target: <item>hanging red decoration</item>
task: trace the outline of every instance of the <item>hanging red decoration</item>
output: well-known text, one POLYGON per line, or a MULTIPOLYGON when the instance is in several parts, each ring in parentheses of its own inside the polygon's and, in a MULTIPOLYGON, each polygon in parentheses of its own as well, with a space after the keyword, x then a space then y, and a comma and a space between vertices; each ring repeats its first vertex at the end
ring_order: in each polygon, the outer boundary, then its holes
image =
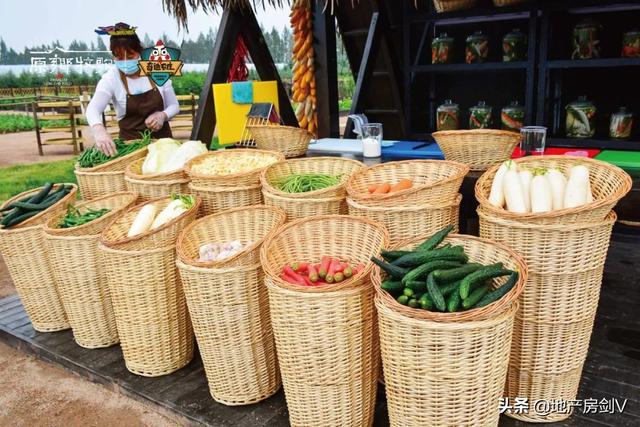
POLYGON ((233 55, 232 63, 230 68, 228 77, 227 82, 241 81, 245 81, 248 79, 249 71, 247 67, 246 62, 248 55, 248 51, 246 46, 243 40, 242 36, 238 36, 236 44, 236 48, 233 55))

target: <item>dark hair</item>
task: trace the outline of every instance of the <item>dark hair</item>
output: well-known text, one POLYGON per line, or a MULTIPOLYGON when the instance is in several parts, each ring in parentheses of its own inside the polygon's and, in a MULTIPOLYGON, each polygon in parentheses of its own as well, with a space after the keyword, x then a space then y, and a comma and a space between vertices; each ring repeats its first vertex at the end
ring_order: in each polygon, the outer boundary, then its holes
POLYGON ((143 49, 139 37, 135 34, 131 35, 110 36, 110 48, 111 52, 115 55, 115 50, 121 49, 132 50, 141 53, 143 49))

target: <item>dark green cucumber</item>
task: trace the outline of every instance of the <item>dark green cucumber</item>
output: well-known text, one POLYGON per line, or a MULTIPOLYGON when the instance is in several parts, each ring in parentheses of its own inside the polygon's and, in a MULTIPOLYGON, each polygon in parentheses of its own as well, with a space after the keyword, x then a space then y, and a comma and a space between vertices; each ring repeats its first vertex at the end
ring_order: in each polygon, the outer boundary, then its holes
POLYGON ((14 218, 10 221, 7 223, 3 225, 8 228, 23 222, 39 213, 41 212, 39 211, 31 211, 24 213, 14 218))
POLYGON ((382 282, 381 287, 384 290, 390 293, 394 294, 402 292, 405 287, 402 283, 401 281, 387 280, 386 280, 382 282))
POLYGON ((462 279, 468 275, 479 269, 484 266, 482 264, 474 263, 469 263, 457 268, 446 270, 438 270, 434 271, 434 277, 439 284, 444 284, 453 282, 462 279))
POLYGON ((449 225, 440 230, 434 234, 429 238, 419 245, 415 250, 425 251, 433 249, 437 247, 453 229, 453 225, 449 225))
POLYGON ((468 309, 472 307, 476 304, 489 292, 490 286, 488 285, 484 285, 474 290, 467 298, 462 300, 462 305, 464 309, 468 309))
POLYGON ((38 204, 44 200, 50 192, 53 187, 53 183, 47 182, 40 191, 31 198, 29 199, 29 203, 36 204, 38 204))
POLYGON ((419 303, 422 309, 429 310, 433 310, 434 306, 432 302, 429 298, 428 293, 424 293, 419 299, 419 303))
POLYGON ((395 260, 392 264, 401 267, 416 267, 430 261, 441 260, 453 260, 462 262, 466 262, 468 259, 461 246, 457 247, 453 247, 444 249, 438 249, 430 251, 417 251, 403 256, 395 260))
POLYGON ((519 277, 519 273, 514 271, 507 280, 504 284, 497 289, 487 294, 474 305, 474 308, 482 307, 490 304, 498 300, 508 293, 515 285, 517 282, 519 277))
POLYGON ((401 278, 406 275, 410 270, 403 268, 385 262, 374 257, 371 257, 372 262, 377 265, 383 270, 390 276, 396 278, 401 278))
POLYGON ((413 298, 411 298, 408 302, 408 304, 407 305, 412 308, 417 308, 419 307, 419 303, 417 299, 413 298))
POLYGON ((427 276, 427 288, 430 300, 433 301, 434 306, 440 311, 445 311, 446 307, 445 300, 436 283, 432 273, 427 276))
POLYGON ((408 288, 410 288, 414 290, 414 291, 418 291, 422 292, 426 291, 426 281, 421 280, 417 280, 415 281, 410 281, 405 283, 404 285, 408 288))
POLYGON ((453 293, 459 293, 459 289, 460 281, 456 281, 442 286, 440 286, 441 293, 446 297, 453 293))
POLYGON ((405 285, 410 282, 414 281, 423 280, 432 272, 438 269, 451 268, 457 267, 461 265, 461 263, 457 261, 453 260, 436 260, 427 262, 413 269, 406 273, 402 279, 402 281, 405 285))
POLYGON ((482 268, 468 275, 461 281, 459 291, 460 291, 460 295, 463 300, 468 298, 472 286, 477 285, 489 279, 506 275, 511 274, 512 270, 504 269, 502 263, 496 263, 482 268))
POLYGON ((0 225, 8 226, 7 224, 11 222, 16 218, 20 216, 20 215, 25 212, 23 210, 18 208, 14 208, 13 210, 3 217, 2 221, 0 221, 0 225))
POLYGON ((410 298, 405 295, 401 295, 396 299, 397 301, 397 302, 403 305, 407 305, 410 298))
POLYGON ((411 253, 410 251, 398 250, 391 251, 381 250, 381 255, 385 261, 390 262, 392 262, 404 255, 411 253))
POLYGON ((459 310, 460 306, 461 300, 459 292, 451 292, 447 300, 447 311, 450 312, 455 312, 459 310))
POLYGON ((403 295, 408 296, 406 297, 412 298, 415 296, 415 292, 410 288, 405 288, 403 291, 403 295))

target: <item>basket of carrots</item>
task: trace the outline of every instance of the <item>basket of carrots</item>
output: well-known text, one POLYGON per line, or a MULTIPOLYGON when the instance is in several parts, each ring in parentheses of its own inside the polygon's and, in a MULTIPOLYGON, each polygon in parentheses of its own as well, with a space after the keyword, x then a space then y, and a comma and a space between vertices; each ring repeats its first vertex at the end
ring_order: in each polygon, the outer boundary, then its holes
POLYGON ((468 165, 473 171, 484 171, 499 163, 506 161, 511 157, 514 149, 519 143, 521 138, 519 133, 504 130, 488 129, 474 129, 470 130, 457 130, 439 131, 432 134, 447 160, 459 162, 468 165))
POLYGON ((376 315, 373 303, 374 290, 369 279, 374 264, 369 260, 388 244, 388 235, 382 226, 365 218, 335 215, 299 219, 286 224, 264 242, 260 254, 269 296, 269 304, 278 357, 291 424, 295 426, 372 425, 379 364, 376 315))

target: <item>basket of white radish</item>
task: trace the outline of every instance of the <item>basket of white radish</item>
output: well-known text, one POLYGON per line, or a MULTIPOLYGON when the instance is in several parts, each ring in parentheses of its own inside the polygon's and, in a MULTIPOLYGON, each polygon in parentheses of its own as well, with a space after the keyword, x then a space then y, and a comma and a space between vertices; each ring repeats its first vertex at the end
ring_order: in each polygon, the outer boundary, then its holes
POLYGON ((631 189, 632 181, 630 176, 620 168, 611 164, 589 158, 566 156, 533 156, 505 162, 490 169, 479 178, 475 187, 475 195, 482 208, 487 212, 498 217, 530 223, 550 224, 602 220, 622 197, 631 189))
POLYGON ((101 235, 101 243, 107 247, 123 250, 143 250, 160 248, 175 244, 178 234, 191 222, 195 219, 201 204, 201 199, 191 195, 173 194, 169 196, 156 199, 134 206, 121 215, 115 218, 105 229, 101 235))

